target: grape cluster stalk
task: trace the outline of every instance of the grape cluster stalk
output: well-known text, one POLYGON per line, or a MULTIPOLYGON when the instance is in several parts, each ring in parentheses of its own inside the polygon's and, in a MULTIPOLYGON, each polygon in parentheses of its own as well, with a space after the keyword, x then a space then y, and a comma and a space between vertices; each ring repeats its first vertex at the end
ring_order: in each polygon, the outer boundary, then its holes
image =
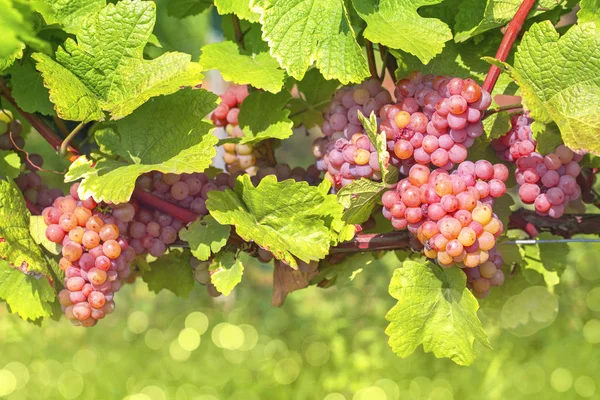
POLYGON ((135 208, 130 204, 114 206, 110 212, 101 212, 99 206, 92 198, 80 199, 77 193, 78 184, 73 184, 69 195, 56 198, 51 206, 44 208, 42 215, 47 226, 46 235, 47 239, 62 246, 62 257, 59 262, 59 266, 65 273, 64 289, 59 292, 58 297, 62 309, 66 317, 75 325, 90 327, 114 311, 114 294, 121 288, 121 281, 127 279, 131 273, 130 265, 136 254, 122 234, 127 228, 127 223, 133 219, 135 208))
POLYGON ((340 88, 334 95, 332 101, 324 113, 324 122, 321 129, 324 136, 315 140, 313 144, 313 154, 316 159, 316 165, 319 170, 325 172, 325 178, 331 182, 333 187, 337 190, 357 179, 364 178, 375 180, 381 180, 381 172, 376 150, 366 134, 359 118, 359 113, 367 117, 373 113, 379 116, 380 109, 391 102, 391 95, 383 88, 378 80, 372 79, 358 85, 340 88))
POLYGON ((507 134, 491 142, 499 158, 516 163, 515 177, 519 187, 518 192, 522 201, 527 204, 533 204, 536 211, 539 215, 559 218, 564 214, 565 208, 569 203, 581 198, 581 189, 576 180, 581 171, 579 164, 584 155, 574 152, 564 145, 559 145, 553 152, 543 155, 536 151, 537 144, 533 137, 531 129, 532 119, 525 115, 516 115, 511 118, 511 128, 507 134))
POLYGON ((387 146, 391 155, 390 162, 399 168, 402 174, 406 175, 414 164, 431 165, 448 170, 466 160, 469 147, 473 145, 475 139, 483 133, 482 119, 485 111, 491 104, 491 95, 471 79, 452 78, 445 76, 424 75, 419 72, 413 72, 406 78, 398 81, 395 89, 396 103, 384 106, 380 112, 381 123, 380 130, 386 134, 387 146))

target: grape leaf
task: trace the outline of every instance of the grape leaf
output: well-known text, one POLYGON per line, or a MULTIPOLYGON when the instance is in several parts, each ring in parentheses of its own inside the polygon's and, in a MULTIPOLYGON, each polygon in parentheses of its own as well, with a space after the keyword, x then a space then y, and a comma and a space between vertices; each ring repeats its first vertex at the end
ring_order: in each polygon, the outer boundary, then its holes
POLYGON ((265 92, 255 91, 248 96, 241 105, 238 117, 240 127, 244 133, 244 137, 240 139, 240 143, 256 143, 269 138, 286 139, 292 135, 293 122, 288 118, 291 111, 284 107, 292 96, 287 92, 283 91, 277 94, 273 94, 265 92))
POLYGON ((257 187, 253 186, 248 175, 238 177, 234 190, 216 191, 209 192, 206 205, 212 215, 219 223, 234 225, 238 235, 246 241, 253 241, 263 248, 273 253, 276 258, 284 261, 292 267, 297 269, 297 263, 294 256, 305 262, 322 259, 328 254, 330 244, 336 244, 340 238, 339 232, 346 228, 341 221, 342 207, 336 201, 336 196, 327 194, 329 188, 327 184, 317 187, 311 187, 307 183, 290 180, 278 182, 274 175, 269 175, 260 182, 257 187))
POLYGON ((247 54, 241 51, 237 45, 230 41, 226 41, 207 45, 202 48, 202 54, 200 58, 200 63, 205 70, 210 70, 214 69, 219 70, 225 80, 233 82, 237 84, 248 84, 254 87, 266 90, 273 93, 279 92, 283 85, 285 78, 285 72, 279 68, 278 62, 270 56, 268 52, 263 52, 256 54, 247 54))
POLYGON ((11 267, 6 261, 0 259, 0 298, 6 301, 12 313, 15 313, 25 320, 35 320, 53 315, 53 304, 56 300, 56 295, 47 278, 43 276, 28 275, 15 268, 11 267))
POLYGON ((217 9, 218 13, 222 15, 227 14, 236 14, 239 18, 253 22, 258 22, 260 15, 254 12, 250 8, 250 0, 215 0, 214 3, 217 9))
POLYGON ((500 137, 506 134, 511 128, 510 120, 511 118, 510 113, 503 111, 497 112, 486 117, 482 122, 485 135, 489 139, 495 139, 500 137))
POLYGON ((23 55, 23 50, 25 49, 25 45, 23 43, 22 46, 14 51, 13 53, 9 55, 4 57, 0 56, 0 73, 2 73, 11 66, 13 65, 14 61, 18 60, 16 59, 21 59, 23 55))
POLYGON ((263 39, 269 43, 271 54, 288 73, 298 80, 302 79, 310 65, 316 61, 316 66, 326 79, 336 79, 345 84, 352 82, 360 82, 369 75, 367 61, 356 39, 356 35, 350 22, 344 1, 286 0, 255 0, 252 4, 252 10, 260 14, 260 21, 262 25, 263 39))
POLYGON ((48 25, 57 24, 61 25, 65 31, 75 34, 81 28, 85 19, 90 15, 96 13, 106 6, 106 0, 39 0, 36 9, 42 16, 48 25))
POLYGON ((524 35, 515 57, 514 67, 507 66, 521 88, 523 103, 535 121, 531 129, 536 133, 544 130, 544 125, 554 122, 558 125, 564 144, 574 150, 585 150, 600 154, 600 141, 597 140, 600 127, 600 63, 595 49, 600 48, 600 32, 594 23, 575 24, 561 38, 549 21, 535 24, 524 35))
POLYGON ((474 361, 475 355, 472 347, 475 339, 485 346, 491 348, 487 336, 477 315, 479 306, 476 299, 466 287, 466 275, 458 268, 442 268, 430 262, 423 264, 412 261, 404 261, 403 267, 395 270, 389 288, 390 295, 399 301, 387 314, 386 318, 390 323, 385 332, 390 337, 389 344, 397 355, 404 358, 413 353, 421 343, 425 352, 432 352, 437 358, 446 357, 460 365, 469 365, 474 361))
POLYGON ((376 182, 362 177, 360 180, 356 180, 340 189, 337 195, 338 201, 345 209, 343 219, 349 224, 360 224, 368 220, 386 188, 385 184, 381 182, 376 182))
POLYGON ((164 289, 168 290, 180 297, 188 297, 194 286, 195 282, 192 269, 190 265, 190 253, 187 251, 172 250, 167 254, 162 256, 149 264, 150 271, 144 271, 142 275, 143 280, 147 283, 150 290, 157 293, 164 289))
POLYGON ((9 66, 15 59, 19 58, 26 43, 44 51, 50 51, 49 45, 36 37, 33 23, 29 19, 32 12, 28 4, 20 2, 18 4, 10 0, 0 0, 0 32, 0 64, 0 70, 9 66))
POLYGON ((393 49, 400 49, 416 56, 424 65, 442 51, 444 43, 452 39, 452 32, 446 24, 437 18, 423 18, 418 14, 417 9, 423 6, 439 3, 443 0, 399 0, 352 0, 353 4, 360 17, 368 24, 363 34, 365 38, 393 49))
POLYGON ((0 150, 0 177, 12 179, 16 178, 20 173, 20 166, 21 164, 19 156, 14 152, 6 150, 0 150))
POLYGON ((167 11, 168 15, 178 18, 184 18, 190 16, 196 15, 201 13, 207 9, 212 5, 212 1, 208 0, 169 0, 167 4, 167 11))
POLYGON ((40 113, 46 115, 53 115, 54 111, 53 106, 49 99, 49 94, 48 89, 44 87, 42 77, 29 60, 25 62, 17 64, 10 68, 8 72, 11 74, 12 95, 20 108, 25 111, 31 113, 40 113))
POLYGON ((46 250, 55 255, 61 254, 61 248, 62 246, 47 239, 45 232, 47 227, 42 216, 31 215, 29 223, 29 230, 32 237, 35 242, 39 245, 43 246, 46 250))
POLYGON ((122 157, 127 163, 108 159, 100 159, 93 168, 91 161, 82 156, 70 166, 69 171, 64 177, 67 182, 84 178, 79 188, 79 193, 82 198, 92 196, 98 201, 126 202, 130 199, 137 178, 144 173, 155 170, 160 172, 180 174, 185 173, 201 172, 210 165, 211 160, 216 153, 214 146, 218 140, 211 132, 212 125, 202 119, 215 107, 217 96, 203 89, 185 89, 168 96, 161 96, 150 100, 129 116, 112 124, 113 131, 103 130, 103 145, 113 153, 122 157))
POLYGON ((191 62, 188 54, 173 52, 164 54, 153 60, 143 60, 143 50, 152 33, 156 17, 156 6, 154 2, 135 0, 125 0, 115 4, 109 4, 94 16, 85 19, 82 27, 77 36, 77 42, 69 38, 56 52, 56 61, 45 55, 38 53, 31 55, 37 62, 37 68, 42 74, 44 84, 50 91, 50 97, 55 106, 57 114, 64 119, 82 121, 103 120, 103 111, 111 112, 112 119, 122 118, 129 114, 152 97, 173 93, 183 86, 194 86, 202 82, 201 68, 199 64, 191 62))
POLYGON ((288 106, 291 112, 290 118, 294 122, 294 126, 298 126, 302 124, 307 128, 321 125, 323 121, 323 111, 330 102, 333 95, 340 83, 334 80, 325 80, 317 68, 313 68, 308 70, 303 79, 297 83, 297 88, 301 95, 292 99, 288 102, 288 106))
POLYGON ((239 259, 236 259, 232 252, 222 252, 217 254, 209 268, 211 272, 211 282, 216 288, 220 292, 227 297, 239 282, 241 282, 244 269, 243 265, 239 259))
MULTIPOLYGON (((531 245, 519 245, 519 251, 522 257, 522 264, 524 268, 534 270, 542 275, 546 284, 551 291, 560 281, 560 277, 565 270, 568 262, 567 257, 570 251, 570 246, 566 243, 554 243, 550 245, 539 244, 531 245)), ((543 232, 536 238, 542 240, 561 239, 561 237, 553 235, 547 232, 543 232)))
POLYGON ((0 222, 0 257, 23 272, 30 274, 38 274, 50 276, 50 269, 47 260, 31 235, 29 229, 30 219, 30 213, 26 206, 22 195, 15 183, 11 180, 8 181, 0 179, 0 222))
POLYGON ((580 9, 577 14, 577 19, 579 23, 590 22, 595 22, 598 26, 600 23, 600 0, 581 0, 579 3, 580 9))
POLYGON ((188 242, 193 256, 200 260, 204 261, 209 259, 211 252, 215 254, 219 252, 226 244, 230 234, 231 228, 229 225, 220 225, 211 215, 205 217, 203 221, 197 220, 179 232, 179 236, 181 240, 188 242))
MULTIPOLYGON (((372 112, 368 119, 359 112, 358 115, 360 121, 364 128, 366 133, 377 152, 382 179, 383 183, 395 184, 398 180, 397 174, 391 177, 387 175, 390 173, 389 160, 390 155, 387 149, 387 143, 385 131, 378 132, 377 118, 374 112, 372 112)), ((393 165, 390 169, 394 169, 393 165)))
MULTIPOLYGON (((486 2, 479 0, 465 0, 460 3, 455 19, 456 23, 454 28, 455 34, 453 39, 457 42, 462 42, 472 37, 487 31, 507 24, 514 16, 522 2, 521 0, 487 0, 486 2)), ((564 0, 539 0, 529 14, 528 18, 538 15, 559 6, 564 8, 568 2, 564 0)))
POLYGON ((341 289, 350 285, 357 275, 362 272, 364 267, 372 263, 373 259, 372 253, 367 252, 362 253, 357 253, 346 257, 340 262, 336 264, 328 264, 322 261, 319 267, 322 271, 315 280, 320 281, 324 279, 333 280, 335 279, 336 286, 341 289))

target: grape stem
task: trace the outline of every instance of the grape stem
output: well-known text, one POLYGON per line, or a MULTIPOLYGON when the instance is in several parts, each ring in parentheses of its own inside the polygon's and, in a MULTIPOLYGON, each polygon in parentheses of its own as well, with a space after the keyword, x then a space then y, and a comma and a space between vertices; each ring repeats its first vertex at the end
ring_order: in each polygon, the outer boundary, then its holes
POLYGON ((517 104, 513 104, 501 106, 494 108, 489 109, 484 112, 484 117, 481 119, 485 119, 493 114, 505 111, 513 111, 511 110, 519 111, 523 111, 523 105, 519 103, 515 103, 517 104))
POLYGON ((64 140, 61 144, 60 148, 59 153, 61 157, 65 157, 66 156, 68 152, 69 144, 73 139, 81 130, 86 124, 86 123, 82 121, 82 122, 77 125, 69 134, 64 140))
POLYGON ((267 160, 269 164, 272 167, 276 167, 277 163, 274 151, 272 144, 272 139, 266 139, 264 142, 264 148, 265 146, 267 160))
MULTIPOLYGON (((507 59, 509 53, 531 9, 536 1, 534 0, 524 0, 517 11, 513 18, 509 23, 503 37, 497 52, 495 58, 503 62, 507 59)), ((501 71, 499 67, 495 65, 492 65, 489 70, 484 82, 482 88, 491 94, 496 83, 501 71)))
POLYGON ((384 62, 392 80, 395 85, 396 81, 396 76, 395 72, 398 68, 397 62, 395 57, 391 56, 388 49, 384 46, 380 44, 379 47, 381 58, 383 62, 384 62))
POLYGON ((370 40, 365 39, 365 45, 370 73, 371 73, 371 77, 375 79, 379 79, 378 74, 372 42, 368 41, 370 40))
MULTIPOLYGON (((63 140, 40 118, 34 114, 27 113, 20 108, 12 96, 9 88, 5 85, 4 81, 0 77, 0 94, 21 114, 24 119, 28 121, 33 128, 56 150, 60 149, 63 140)), ((68 151, 73 154, 78 154, 77 149, 72 146, 68 146, 68 151)))
POLYGON ((238 17, 234 14, 232 14, 232 22, 234 30, 235 37, 236 43, 241 47, 239 48, 245 49, 244 41, 243 39, 244 35, 241 29, 240 21, 238 17))
POLYGON ((197 219, 200 216, 186 209, 177 206, 167 201, 153 195, 139 188, 136 188, 133 193, 133 197, 141 203, 145 205, 170 215, 186 223, 191 223, 197 219))

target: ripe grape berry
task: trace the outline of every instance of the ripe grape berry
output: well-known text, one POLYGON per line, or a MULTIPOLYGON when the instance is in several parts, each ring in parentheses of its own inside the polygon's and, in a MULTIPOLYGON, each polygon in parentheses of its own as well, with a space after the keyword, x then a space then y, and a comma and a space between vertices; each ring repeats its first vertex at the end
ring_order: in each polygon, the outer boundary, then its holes
POLYGON ((380 131, 386 133, 387 147, 391 155, 390 162, 399 167, 401 173, 407 176, 411 167, 416 164, 435 166, 450 171, 455 165, 464 161, 467 156, 467 150, 483 132, 482 116, 491 103, 491 95, 471 79, 454 78, 443 76, 424 75, 419 72, 413 72, 406 78, 398 81, 395 89, 396 103, 387 105, 381 108, 380 113, 381 122, 380 131))
POLYGON ((61 307, 66 316, 73 324, 88 327, 94 326, 98 321, 114 310, 114 293, 120 289, 121 281, 127 279, 132 274, 129 266, 136 254, 122 234, 127 228, 127 223, 135 211, 133 206, 129 204, 113 206, 113 214, 97 212, 97 203, 92 199, 80 199, 77 194, 78 183, 71 187, 70 195, 57 197, 50 206, 44 209, 42 215, 47 226, 46 233, 48 240, 62 245, 62 257, 59 262, 59 266, 65 273, 65 287, 58 296, 61 307))
POLYGON ((503 285, 505 277, 501 268, 503 264, 503 259, 496 248, 489 250, 489 259, 485 262, 474 268, 464 268, 463 271, 467 277, 467 286, 477 298, 484 298, 488 296, 491 287, 503 285))
POLYGON ((535 151, 537 143, 533 140, 531 129, 532 120, 525 115, 515 115, 511 119, 512 128, 507 134, 491 143, 500 158, 516 163, 515 177, 519 188, 518 193, 524 203, 533 205, 538 214, 558 218, 564 214, 565 208, 570 202, 579 199, 581 195, 581 189, 575 180, 580 172, 579 162, 584 156, 574 152, 565 146, 560 145, 552 152, 544 156, 535 151))
POLYGON ((324 113, 324 122, 321 129, 324 136, 315 140, 313 144, 313 154, 316 159, 316 165, 319 170, 325 172, 325 178, 332 182, 333 188, 338 189, 357 179, 364 178, 375 180, 381 179, 380 167, 375 149, 367 136, 359 119, 359 113, 367 117, 373 112, 378 115, 382 107, 391 101, 391 95, 382 87, 379 81, 372 79, 358 85, 341 88, 334 95, 332 101, 324 113))
POLYGON ((409 232, 416 236, 424 246, 424 252, 427 257, 436 259, 441 266, 449 267, 455 264, 462 268, 474 268, 488 261, 490 250, 495 249, 496 239, 503 233, 503 224, 492 211, 493 199, 505 195, 506 189, 504 182, 508 176, 508 168, 501 164, 493 165, 487 161, 483 160, 474 163, 468 161, 462 162, 452 174, 441 168, 431 171, 429 167, 417 164, 412 166, 407 177, 398 182, 396 188, 386 191, 382 198, 384 216, 391 221, 394 228, 399 230, 408 228, 409 232))

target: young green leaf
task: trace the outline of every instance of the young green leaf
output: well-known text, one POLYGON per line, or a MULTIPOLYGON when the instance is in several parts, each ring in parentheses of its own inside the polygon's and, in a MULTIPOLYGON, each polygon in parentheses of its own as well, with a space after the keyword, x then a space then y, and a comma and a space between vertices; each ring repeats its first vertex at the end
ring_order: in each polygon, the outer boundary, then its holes
POLYGON ((289 99, 288 106, 291 112, 290 117, 294 123, 294 127, 303 124, 306 128, 310 128, 316 125, 319 126, 323 123, 323 111, 330 102, 335 90, 339 87, 339 82, 332 80, 326 80, 320 73, 318 69, 313 68, 308 70, 303 79, 297 83, 298 92, 302 93, 300 97, 289 99))
POLYGON ((23 63, 19 63, 10 68, 8 72, 11 74, 12 95, 20 108, 25 111, 31 113, 38 113, 46 115, 54 115, 53 104, 50 102, 48 89, 43 84, 41 75, 35 68, 31 61, 28 59, 23 63))
POLYGON ((443 22, 435 18, 422 18, 416 10, 422 6, 440 3, 442 0, 397 1, 391 0, 384 0, 376 2, 368 0, 352 0, 353 5, 360 17, 367 22, 367 27, 364 32, 364 37, 375 43, 379 43, 393 49, 400 49, 417 57, 423 64, 427 64, 434 57, 441 52, 446 42, 452 39, 452 33, 449 27, 443 22))
POLYGON ((515 56, 514 67, 510 68, 511 74, 520 86, 525 107, 530 110, 531 116, 535 121, 532 128, 536 134, 544 129, 544 125, 554 122, 558 125, 565 145, 574 150, 585 150, 600 154, 600 142, 597 137, 600 127, 600 68, 595 49, 600 48, 600 32, 594 23, 575 24, 561 37, 549 21, 534 24, 527 33, 526 32, 515 56))
POLYGON ((239 282, 241 282, 244 269, 243 265, 240 260, 235 258, 235 255, 231 252, 222 252, 217 254, 209 268, 211 272, 211 282, 216 288, 220 292, 227 297, 239 282))
POLYGON ((57 24, 62 26, 65 31, 74 34, 81 28, 85 19, 89 16, 98 12, 106 6, 106 0, 39 0, 36 9, 42 16, 48 25, 57 24))
POLYGON ((142 275, 143 280, 147 283, 150 290, 157 293, 164 289, 168 290, 180 297, 188 297, 194 286, 195 282, 192 269, 190 265, 190 253, 187 251, 172 250, 167 254, 162 256, 149 264, 150 271, 145 271, 142 275))
POLYGON ((345 257, 340 263, 334 264, 327 264, 323 260, 319 267, 322 271, 315 280, 320 281, 324 279, 333 280, 335 279, 336 286, 341 289, 349 286, 356 277, 356 276, 362 272, 364 267, 372 263, 373 259, 373 255, 368 252, 358 253, 345 257))
POLYGON ((37 48, 46 51, 50 51, 48 44, 37 38, 35 34, 34 26, 29 17, 32 11, 29 7, 29 4, 20 2, 17 4, 12 0, 0 0, 0 32, 0 62, 0 70, 8 67, 16 59, 21 57, 26 44, 32 45, 37 48))
POLYGON ((44 221, 44 217, 40 216, 33 215, 30 217, 29 230, 34 241, 39 245, 43 246, 46 250, 55 255, 59 255, 61 252, 61 248, 62 246, 47 239, 46 234, 45 234, 47 226, 44 221))
POLYGON ((290 111, 285 107, 288 101, 292 97, 289 93, 284 91, 277 94, 273 94, 265 92, 255 91, 248 96, 241 105, 238 117, 240 127, 244 133, 244 137, 240 139, 240 143, 256 143, 269 138, 286 139, 292 135, 293 122, 289 118, 290 111))
POLYGON ((598 25, 600 25, 600 0, 581 0, 579 3, 580 9, 577 15, 577 20, 579 23, 590 22, 594 22, 598 25))
POLYGON ((43 276, 41 277, 24 273, 18 269, 12 267, 5 261, 0 258, 0 299, 5 300, 9 307, 11 312, 18 314, 22 319, 34 321, 38 319, 52 316, 53 312, 53 304, 56 300, 56 294, 47 278, 43 276))
POLYGON ((7 150, 0 150, 0 177, 8 178, 13 179, 19 176, 20 172, 20 166, 21 164, 19 156, 14 152, 7 150))
POLYGON ((390 156, 387 147, 386 132, 378 132, 377 118, 374 112, 372 112, 368 119, 360 113, 358 113, 359 120, 363 126, 366 133, 377 152, 379 165, 381 170, 382 180, 385 183, 390 183, 392 184, 397 182, 397 176, 392 177, 388 177, 389 172, 390 174, 389 161, 390 156))
POLYGON ((179 232, 180 239, 189 243, 191 253, 198 259, 204 261, 209 259, 211 253, 216 254, 225 246, 229 237, 231 229, 230 225, 220 225, 211 215, 204 217, 203 221, 197 220, 179 232))
POLYGON ((219 223, 234 225, 239 236, 248 241, 254 241, 263 248, 273 253, 276 258, 284 261, 294 268, 298 268, 294 256, 306 262, 323 258, 327 255, 331 244, 336 244, 339 239, 339 233, 344 227, 341 218, 343 210, 336 200, 336 196, 327 194, 327 187, 311 187, 307 183, 288 180, 279 183, 273 175, 267 176, 255 188, 248 175, 239 176, 234 189, 221 192, 213 191, 209 193, 206 205, 212 215, 219 223))
MULTIPOLYGON (((454 40, 457 42, 462 42, 472 37, 487 31, 493 29, 506 25, 514 16, 522 2, 521 0, 489 0, 485 1, 477 0, 461 1, 455 19, 456 23, 454 28, 455 32, 454 40)), ((569 2, 565 0, 558 1, 554 0, 540 0, 528 16, 528 18, 535 16, 559 6, 565 8, 569 2)))
POLYGON ((35 273, 50 277, 50 267, 46 258, 34 240, 30 232, 30 214, 26 206, 22 195, 15 183, 11 180, 8 181, 0 179, 0 222, 0 257, 25 273, 35 273))
POLYGON ((269 43, 271 54, 288 73, 300 81, 312 63, 316 61, 316 66, 326 79, 336 79, 345 84, 352 82, 358 83, 369 76, 367 61, 358 43, 344 2, 301 0, 254 0, 252 10, 260 14, 260 21, 262 25, 263 39, 269 43))
POLYGON ((279 92, 283 86, 285 78, 285 72, 279 68, 278 62, 269 55, 267 51, 256 54, 247 54, 239 49, 238 45, 230 41, 208 44, 202 48, 202 54, 200 58, 200 63, 205 70, 219 70, 225 80, 238 84, 248 84, 254 87, 266 90, 273 93, 279 92))
POLYGON ((351 183, 340 189, 337 195, 338 201, 345 209, 343 217, 344 221, 349 224, 360 224, 368 220, 374 209, 381 197, 386 187, 383 182, 377 182, 362 178, 351 183))
POLYGON ((229 14, 235 14, 241 19, 247 20, 251 22, 258 22, 260 16, 256 13, 251 10, 250 5, 250 0, 215 0, 214 3, 220 15, 229 14))
POLYGON ((199 172, 208 167, 216 152, 214 146, 218 140, 211 132, 212 125, 202 120, 216 105, 216 95, 202 89, 186 89, 168 96, 157 97, 147 102, 131 115, 114 123, 112 133, 105 131, 101 137, 105 139, 102 144, 112 153, 121 156, 126 162, 102 159, 93 166, 85 157, 81 157, 70 166, 69 172, 65 177, 66 182, 84 178, 79 188, 80 197, 93 196, 97 201, 128 202, 135 187, 135 180, 144 173, 155 170, 160 172, 177 174, 199 172))
POLYGON ((473 342, 476 338, 481 344, 491 348, 487 336, 477 315, 479 306, 476 299, 466 287, 466 275, 458 268, 442 268, 430 262, 423 264, 412 261, 405 261, 402 267, 395 270, 389 288, 390 295, 399 301, 387 314, 386 318, 390 323, 385 332, 390 337, 389 343, 395 353, 401 357, 408 357, 421 343, 425 352, 432 352, 437 358, 446 357, 460 365, 470 365, 474 360, 473 342))
POLYGON ((167 3, 167 11, 168 15, 178 18, 183 18, 199 14, 209 8, 212 4, 212 0, 169 0, 167 3))
POLYGON ((55 104, 57 114, 64 119, 82 121, 103 120, 103 111, 111 112, 112 119, 122 118, 129 114, 152 97, 173 93, 183 86, 194 86, 202 82, 201 68, 199 64, 191 62, 189 55, 175 52, 166 53, 153 60, 143 60, 143 50, 151 35, 156 18, 156 6, 154 2, 135 0, 126 0, 115 4, 109 4, 95 15, 85 19, 81 30, 77 35, 77 42, 69 38, 56 52, 56 61, 45 55, 36 52, 32 57, 38 62, 37 68, 42 74, 45 86, 50 90, 50 99, 55 104))

